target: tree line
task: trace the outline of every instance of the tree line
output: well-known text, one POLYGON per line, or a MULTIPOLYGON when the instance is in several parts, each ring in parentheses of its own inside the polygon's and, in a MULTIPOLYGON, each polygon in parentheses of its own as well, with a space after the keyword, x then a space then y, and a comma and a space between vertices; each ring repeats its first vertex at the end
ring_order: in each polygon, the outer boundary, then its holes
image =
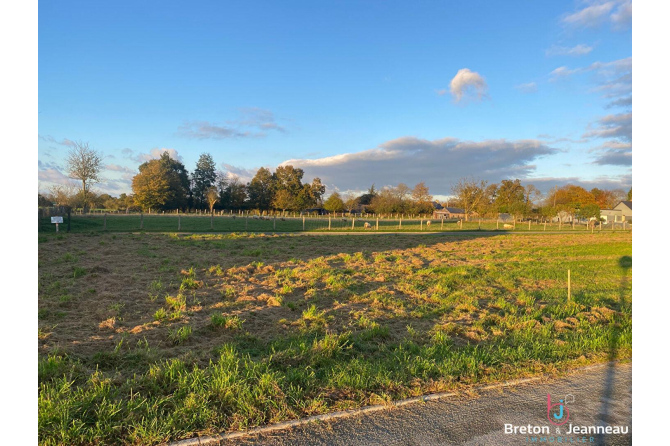
POLYGON ((579 218, 599 218, 601 209, 613 208, 620 200, 632 200, 632 188, 627 194, 620 190, 587 189, 571 184, 554 188, 543 198, 538 188, 531 184, 523 186, 520 179, 510 180, 506 179, 497 184, 481 180, 462 178, 452 187, 452 198, 442 203, 436 202, 423 181, 411 188, 404 183, 376 190, 374 184, 365 193, 358 195, 350 193, 343 196, 336 190, 324 201, 326 188, 318 177, 309 182, 303 183, 304 170, 290 165, 277 167, 273 173, 268 168, 260 168, 250 182, 244 183, 236 176, 217 170, 213 157, 208 153, 201 154, 192 173, 183 164, 164 153, 158 158, 142 163, 132 181, 132 194, 122 194, 118 197, 93 192, 90 186, 101 180, 102 156, 84 143, 77 142, 69 154, 67 161, 69 176, 82 182, 80 188, 71 184, 53 186, 47 194, 38 196, 40 206, 60 205, 86 209, 99 208, 114 210, 192 211, 197 210, 213 212, 215 210, 302 211, 313 208, 322 208, 329 212, 362 212, 378 214, 431 214, 437 205, 462 209, 465 216, 495 217, 504 212, 519 217, 552 217, 564 213, 579 218))

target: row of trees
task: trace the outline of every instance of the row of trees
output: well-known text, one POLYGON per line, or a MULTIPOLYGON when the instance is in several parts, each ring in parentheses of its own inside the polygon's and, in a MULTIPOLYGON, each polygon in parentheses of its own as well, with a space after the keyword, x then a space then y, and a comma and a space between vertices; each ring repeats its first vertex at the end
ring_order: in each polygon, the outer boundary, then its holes
MULTIPOLYGON (((40 205, 56 204, 87 209, 91 207, 123 210, 127 209, 180 210, 195 209, 243 209, 297 211, 320 206, 331 212, 358 211, 380 214, 402 213, 407 214, 427 214, 433 211, 433 198, 423 181, 411 188, 404 183, 378 190, 373 186, 365 193, 358 196, 350 193, 343 197, 337 192, 332 193, 324 203, 323 198, 326 188, 318 177, 310 183, 302 183, 304 170, 290 166, 280 166, 273 172, 266 168, 260 168, 251 181, 245 184, 236 176, 218 171, 212 156, 206 152, 200 156, 192 173, 179 161, 164 153, 158 158, 139 165, 139 172, 132 180, 133 195, 121 194, 118 198, 105 194, 96 195, 91 189, 91 185, 99 181, 103 157, 86 143, 77 142, 69 152, 67 161, 68 175, 81 181, 81 188, 70 185, 55 185, 47 196, 39 195, 40 205)), ((583 218, 598 217, 601 209, 614 207, 619 201, 632 198, 632 189, 626 194, 620 190, 585 189, 575 185, 556 187, 543 199, 539 190, 533 185, 522 185, 519 179, 502 181, 498 184, 463 178, 451 189, 455 198, 441 204, 464 209, 466 215, 493 217, 501 213, 507 213, 521 217, 534 216, 552 217, 564 213, 583 218)))
POLYGON ((216 170, 216 165, 211 155, 206 153, 201 155, 193 173, 189 175, 183 164, 171 158, 167 153, 163 153, 160 158, 146 162, 139 166, 139 173, 133 178, 132 185, 135 203, 142 209, 166 210, 175 209, 207 209, 211 212, 215 209, 256 209, 264 211, 272 209, 287 210, 301 210, 321 205, 325 187, 319 178, 315 178, 311 183, 302 183, 303 170, 289 165, 277 167, 274 173, 266 168, 259 169, 253 179, 247 184, 242 183, 237 176, 224 173, 216 170))
POLYGON ((501 213, 507 213, 520 217, 538 216, 548 218, 561 214, 566 214, 579 218, 599 218, 601 209, 610 209, 623 200, 632 200, 632 188, 627 194, 621 190, 605 190, 594 188, 589 191, 580 186, 568 184, 562 187, 554 187, 543 200, 542 195, 538 189, 532 185, 523 186, 519 179, 513 180, 504 180, 499 184, 489 184, 485 181, 478 181, 470 179, 461 179, 454 187, 452 191, 456 198, 450 201, 450 205, 462 208, 468 216, 475 214, 485 217, 493 217, 501 213))

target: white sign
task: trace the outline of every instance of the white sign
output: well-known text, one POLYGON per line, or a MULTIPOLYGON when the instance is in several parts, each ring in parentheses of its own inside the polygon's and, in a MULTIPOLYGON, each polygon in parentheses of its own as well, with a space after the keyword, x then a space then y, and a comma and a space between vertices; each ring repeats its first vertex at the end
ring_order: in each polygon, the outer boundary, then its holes
POLYGON ((62 216, 59 216, 55 217, 51 217, 51 223, 57 223, 55 224, 63 223, 63 218, 62 216))

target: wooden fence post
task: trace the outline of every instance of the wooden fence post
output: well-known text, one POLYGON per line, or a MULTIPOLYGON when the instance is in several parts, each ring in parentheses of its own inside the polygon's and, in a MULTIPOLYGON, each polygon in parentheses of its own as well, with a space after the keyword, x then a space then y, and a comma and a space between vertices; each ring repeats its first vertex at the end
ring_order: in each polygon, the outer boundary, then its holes
POLYGON ((545 220, 544 225, 544 231, 546 231, 546 224, 547 224, 545 220))
POLYGON ((376 230, 379 230, 379 219, 377 216, 376 223, 376 230))
POLYGON ((528 229, 530 232, 531 228, 531 222, 529 219, 528 225, 528 229))
POLYGON ((302 223, 302 229, 304 232, 305 228, 305 217, 303 214, 302 223))
POLYGON ((402 216, 399 221, 399 231, 402 227, 402 216))
POLYGON ((181 231, 181 216, 178 212, 178 231, 181 231))
POLYGON ((442 217, 441 222, 441 230, 443 230, 444 217, 443 219, 442 217))
POLYGON ((420 230, 423 231, 423 221, 421 218, 420 223, 420 230))

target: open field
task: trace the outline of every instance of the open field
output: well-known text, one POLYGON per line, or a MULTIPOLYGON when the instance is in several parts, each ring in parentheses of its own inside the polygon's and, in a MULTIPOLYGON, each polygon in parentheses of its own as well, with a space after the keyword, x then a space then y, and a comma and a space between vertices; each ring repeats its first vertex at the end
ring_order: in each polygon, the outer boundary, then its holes
POLYGON ((229 431, 325 412, 544 372, 557 372, 573 366, 631 356, 631 294, 632 244, 630 232, 543 234, 373 235, 322 237, 223 234, 89 233, 39 234, 39 436, 41 444, 156 444, 201 433, 229 431), (567 301, 567 269, 572 270, 572 301, 567 301))
MULTIPOLYGON (((303 224, 303 217, 270 218, 264 219, 240 216, 234 218, 228 215, 211 217, 204 215, 196 216, 191 214, 186 216, 146 214, 142 216, 135 214, 128 215, 118 214, 107 215, 93 214, 89 215, 71 215, 71 233, 92 232, 137 232, 141 230, 148 232, 280 232, 314 231, 355 231, 362 232, 387 231, 398 232, 479 230, 507 232, 512 230, 516 232, 533 231, 569 231, 592 232, 585 224, 576 224, 573 229, 571 224, 546 223, 519 223, 506 227, 504 222, 474 220, 460 223, 454 220, 442 221, 432 218, 430 226, 426 222, 430 220, 417 218, 393 219, 369 217, 365 218, 357 217, 333 218, 323 217, 306 217, 303 224), (367 221, 369 228, 364 228, 367 221)), ((49 216, 39 219, 39 233, 55 232, 55 225, 50 223, 49 216)), ((613 229, 611 224, 600 227, 596 226, 594 231, 631 230, 630 223, 625 228, 622 223, 617 223, 613 229)), ((64 231, 68 225, 62 224, 59 230, 64 231)))

